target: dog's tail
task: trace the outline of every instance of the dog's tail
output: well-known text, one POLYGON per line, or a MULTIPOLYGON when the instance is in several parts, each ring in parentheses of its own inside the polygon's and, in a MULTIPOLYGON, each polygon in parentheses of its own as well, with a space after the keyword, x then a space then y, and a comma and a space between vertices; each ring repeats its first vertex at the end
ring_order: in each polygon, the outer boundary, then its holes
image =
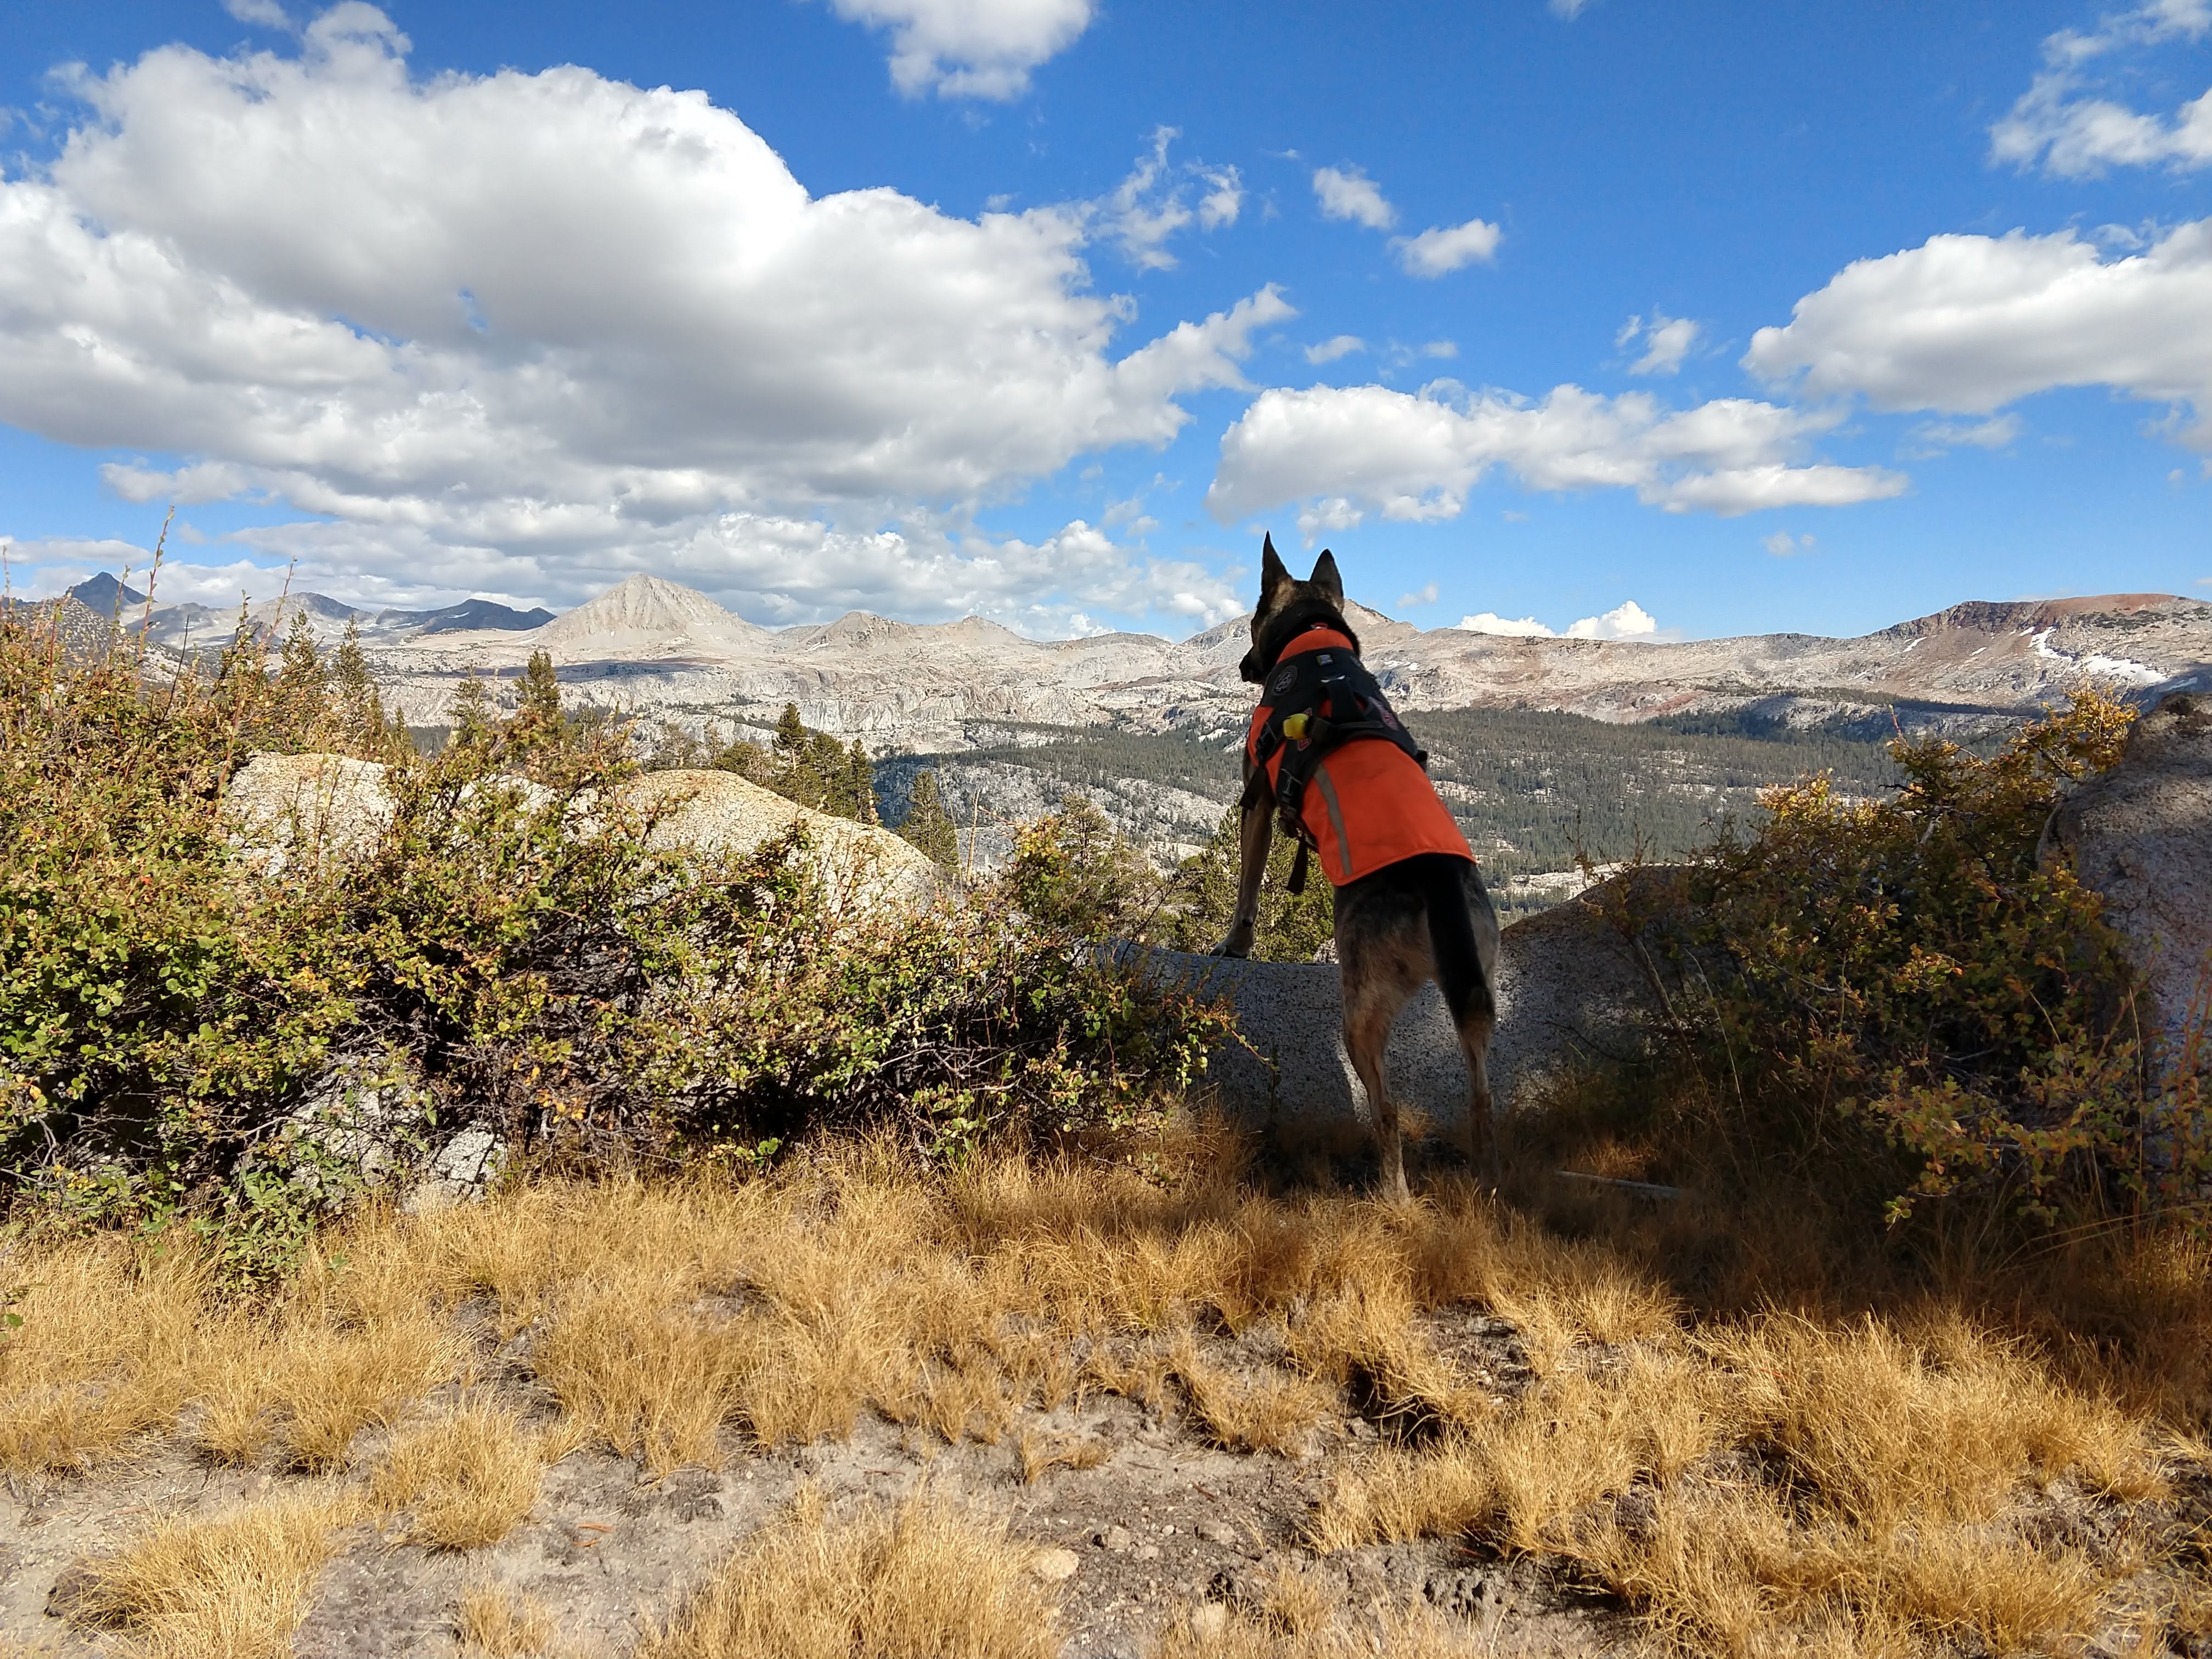
POLYGON ((1472 1014, 1496 1016, 1493 988, 1481 963, 1465 880, 1466 860, 1446 854, 1429 853, 1413 860, 1426 911, 1437 979, 1455 1025, 1463 1025, 1472 1014))

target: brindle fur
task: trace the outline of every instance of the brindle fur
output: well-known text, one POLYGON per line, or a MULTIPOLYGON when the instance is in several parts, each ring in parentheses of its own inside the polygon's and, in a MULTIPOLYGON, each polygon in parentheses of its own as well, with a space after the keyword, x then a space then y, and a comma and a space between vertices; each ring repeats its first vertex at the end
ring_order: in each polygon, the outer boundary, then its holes
MULTIPOLYGON (((1468 1151, 1471 1161, 1496 1182, 1498 1165, 1486 1055, 1496 1018, 1494 988, 1499 931, 1491 901, 1474 864, 1452 856, 1426 854, 1381 869, 1334 891, 1334 932, 1341 979, 1345 1047, 1368 1098, 1377 1138, 1382 1191, 1401 1200, 1407 1196, 1398 1108, 1388 1094, 1384 1049, 1396 1018, 1425 980, 1437 980, 1454 1019, 1469 1074, 1468 1151)), ((1243 679, 1261 684, 1291 639, 1319 622, 1359 642, 1342 615, 1343 587, 1332 553, 1324 550, 1307 581, 1296 580, 1280 561, 1268 537, 1263 545, 1261 592, 1251 623, 1253 646, 1239 666, 1243 679)), ((1231 928, 1216 954, 1242 957, 1253 944, 1259 893, 1274 831, 1273 801, 1265 785, 1255 787, 1248 750, 1240 827, 1241 871, 1231 928)))

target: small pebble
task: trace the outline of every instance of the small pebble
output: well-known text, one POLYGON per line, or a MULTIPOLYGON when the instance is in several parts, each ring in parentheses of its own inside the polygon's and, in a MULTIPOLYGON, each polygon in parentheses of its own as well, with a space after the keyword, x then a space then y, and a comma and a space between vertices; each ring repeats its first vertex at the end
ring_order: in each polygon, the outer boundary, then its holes
POLYGON ((1224 1633, 1228 1626, 1230 1615, 1228 1607, 1220 1601, 1209 1601, 1202 1604, 1192 1612, 1189 1617, 1189 1626, 1193 1635, 1203 1638, 1215 1638, 1224 1633))
POLYGON ((1073 1577, 1079 1568, 1079 1559, 1073 1551, 1060 1547, 1050 1547, 1038 1550, 1032 1559, 1031 1570, 1036 1577, 1047 1583, 1061 1583, 1073 1577))
POLYGON ((1110 1553, 1120 1553, 1128 1551, 1133 1544, 1133 1538, 1127 1529, 1117 1524, 1094 1534, 1093 1541, 1096 1546, 1110 1553))

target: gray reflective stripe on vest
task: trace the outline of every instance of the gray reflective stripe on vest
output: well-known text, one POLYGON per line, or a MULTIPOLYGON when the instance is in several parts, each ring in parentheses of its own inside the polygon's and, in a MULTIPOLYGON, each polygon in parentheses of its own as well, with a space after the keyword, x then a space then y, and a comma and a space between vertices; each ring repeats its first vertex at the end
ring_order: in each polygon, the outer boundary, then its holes
POLYGON ((1347 876, 1351 875, 1355 868, 1339 799, 1325 762, 1316 768, 1314 780, 1321 792, 1330 823, 1339 844, 1341 860, 1347 876))

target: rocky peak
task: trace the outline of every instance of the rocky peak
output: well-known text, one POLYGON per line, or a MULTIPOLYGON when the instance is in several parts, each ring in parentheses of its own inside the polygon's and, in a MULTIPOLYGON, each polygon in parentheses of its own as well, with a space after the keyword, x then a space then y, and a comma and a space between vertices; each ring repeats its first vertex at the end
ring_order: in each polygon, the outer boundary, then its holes
POLYGON ((518 636, 558 656, 633 655, 642 650, 659 650, 674 656, 697 651, 766 644, 775 637, 768 631, 741 618, 702 592, 641 572, 530 634, 518 636))
POLYGON ((2119 617, 2162 611, 2170 607, 2195 608, 2202 604, 2165 594, 2141 593, 2088 596, 2045 600, 1996 601, 1966 601, 1927 617, 1896 624, 1873 637, 1914 638, 1954 633, 1995 635, 2034 631, 2092 617, 2119 617))

